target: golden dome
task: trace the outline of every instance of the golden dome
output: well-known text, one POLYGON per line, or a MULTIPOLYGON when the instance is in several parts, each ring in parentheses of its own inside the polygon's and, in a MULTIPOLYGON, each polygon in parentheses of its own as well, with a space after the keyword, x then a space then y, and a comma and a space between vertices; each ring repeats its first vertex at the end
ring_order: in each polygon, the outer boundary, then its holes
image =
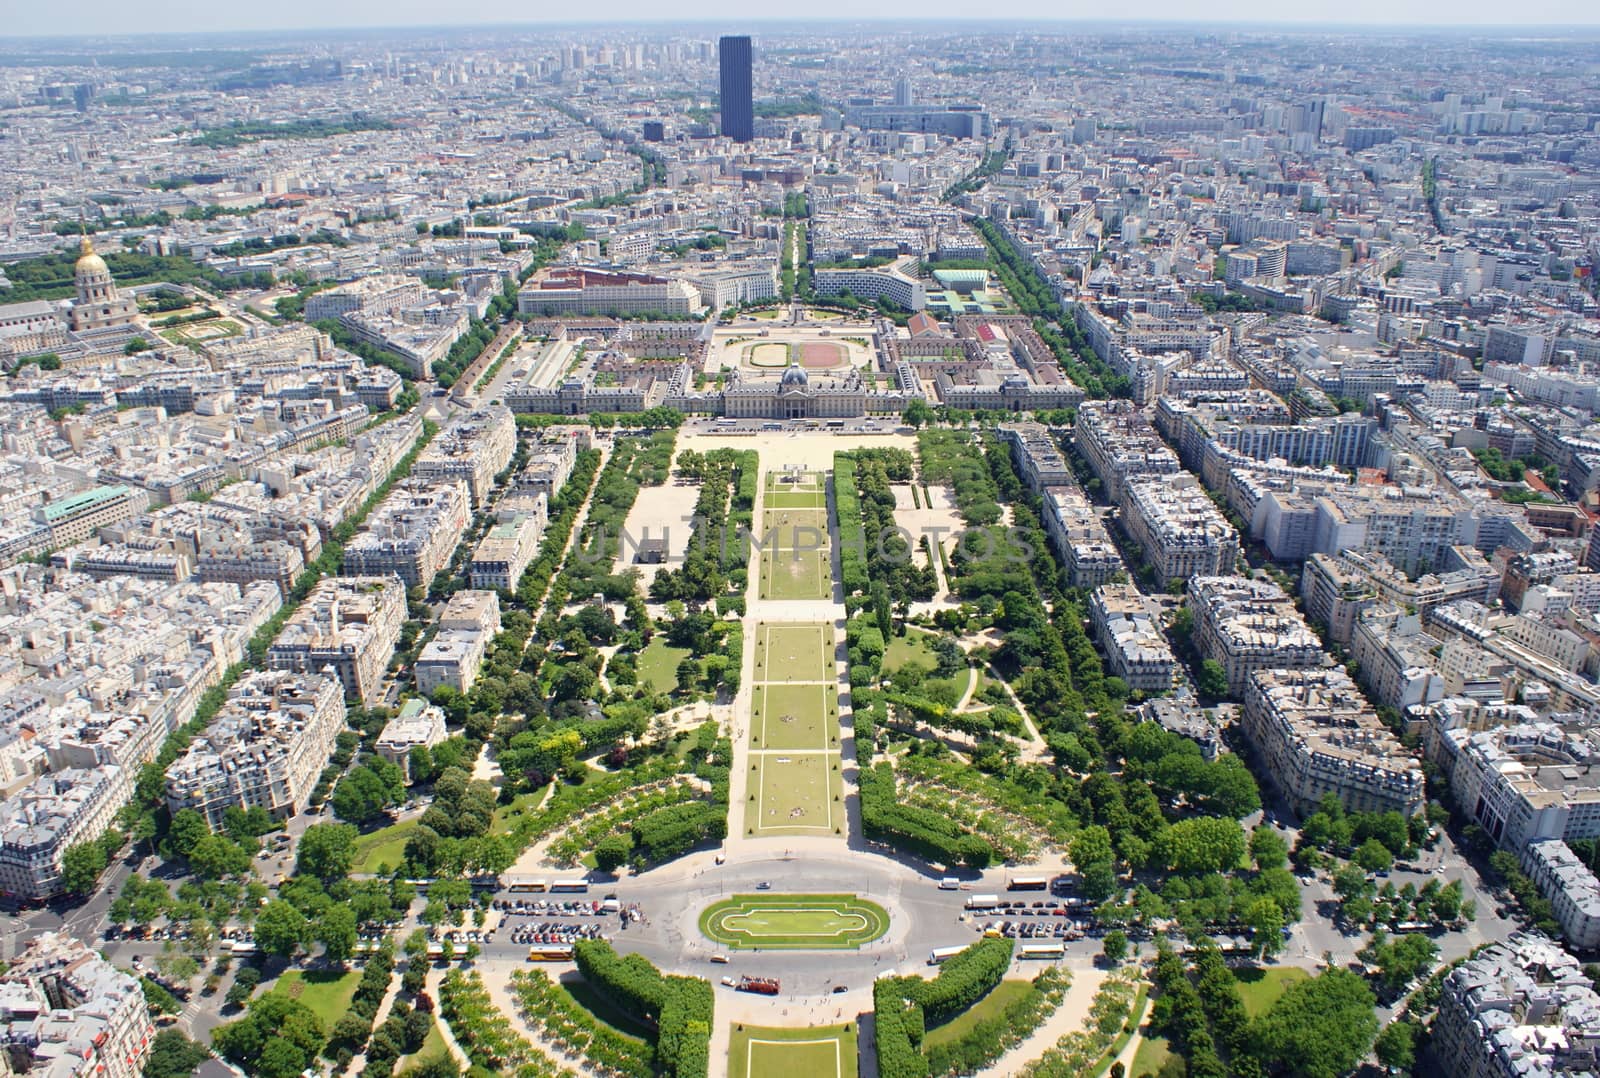
POLYGON ((81 241, 80 256, 75 266, 75 277, 81 278, 91 274, 109 274, 109 270, 103 258, 96 253, 91 240, 88 236, 84 236, 81 241))

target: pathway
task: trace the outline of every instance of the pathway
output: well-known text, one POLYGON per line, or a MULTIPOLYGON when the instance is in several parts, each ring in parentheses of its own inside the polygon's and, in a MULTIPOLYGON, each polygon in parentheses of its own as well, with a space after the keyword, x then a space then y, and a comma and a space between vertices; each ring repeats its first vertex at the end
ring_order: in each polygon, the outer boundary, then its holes
MULTIPOLYGON (((451 1055, 465 1072, 472 1066, 470 1058, 455 1037, 453 1031, 440 1010, 435 1008, 435 1020, 444 1042, 451 1055)), ((437 1002, 441 997, 440 987, 447 969, 430 962, 423 989, 437 1002)))
MULTIPOLYGON (((401 988, 402 978, 400 974, 400 963, 392 970, 385 994, 375 1012, 374 1025, 375 1030, 387 1016, 401 988)), ((364 1073, 366 1058, 365 1045, 362 1051, 356 1054, 347 1070, 350 1074, 359 1075, 364 1073)))
POLYGON ((989 1067, 979 1072, 980 1078, 1000 1078, 1017 1073, 1026 1063, 1038 1059, 1064 1036, 1083 1029, 1099 987, 1109 975, 1108 971, 1091 965, 1081 966, 1074 964, 1072 968, 1072 982, 1060 1006, 1030 1035, 989 1067))

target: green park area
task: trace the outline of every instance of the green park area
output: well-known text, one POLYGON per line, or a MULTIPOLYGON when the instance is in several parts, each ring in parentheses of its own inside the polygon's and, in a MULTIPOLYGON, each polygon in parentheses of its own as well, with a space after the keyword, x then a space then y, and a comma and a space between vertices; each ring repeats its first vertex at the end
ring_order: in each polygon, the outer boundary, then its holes
POLYGON ((381 828, 361 836, 355 843, 351 872, 358 874, 384 874, 400 866, 404 860, 406 843, 418 825, 416 819, 381 828))
POLYGON ((677 686, 677 669, 682 660, 691 654, 690 648, 668 645, 665 635, 657 635, 639 654, 637 669, 639 682, 657 693, 671 693, 677 686))
POLYGON ((332 1029, 335 1023, 348 1011, 361 977, 360 971, 318 970, 301 971, 296 969, 285 972, 271 991, 306 1005, 320 1020, 324 1029, 332 1029))
POLYGON ((884 935, 890 921, 882 906, 849 894, 744 894, 719 901, 702 912, 699 923, 702 934, 715 942, 733 949, 853 950, 884 935))
POLYGON ((840 834, 845 824, 843 775, 840 770, 838 696, 834 658, 834 628, 827 623, 769 624, 758 625, 755 634, 755 662, 750 733, 751 769, 746 817, 747 834, 840 834))
POLYGON ((775 1029, 740 1025, 735 1027, 730 1044, 729 1078, 854 1078, 857 1074, 857 1032, 853 1023, 840 1026, 793 1029, 775 1029))

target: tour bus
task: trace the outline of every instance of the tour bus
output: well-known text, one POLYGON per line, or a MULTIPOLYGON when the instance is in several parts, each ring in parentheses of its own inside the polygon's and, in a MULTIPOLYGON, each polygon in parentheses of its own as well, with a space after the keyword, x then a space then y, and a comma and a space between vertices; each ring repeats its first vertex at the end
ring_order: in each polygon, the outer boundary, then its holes
POLYGON ((960 954, 968 948, 962 946, 954 946, 935 949, 931 951, 928 960, 928 965, 938 965, 960 954))
POLYGON ((508 878, 507 888, 508 892, 530 893, 542 893, 548 890, 548 883, 545 879, 522 876, 513 876, 508 878))
POLYGON ((1008 891, 1045 891, 1049 885, 1049 879, 1044 876, 1019 876, 1011 878, 1008 884, 1008 891))
POLYGON ((527 960, 531 962, 555 962, 570 961, 573 956, 573 947, 569 944, 548 944, 536 947, 530 950, 527 960))
POLYGON ((999 905, 1000 900, 998 895, 991 894, 971 895, 965 903, 965 908, 970 910, 993 909, 999 905))
POLYGON ((579 878, 575 879, 559 879, 552 881, 549 887, 550 892, 561 892, 586 893, 589 889, 589 882, 584 879, 579 878))
POLYGON ((474 890, 481 890, 496 891, 501 888, 501 878, 495 874, 485 873, 473 876, 470 881, 470 887, 474 890))
POLYGON ((1065 949, 1063 943, 1059 942, 1033 943, 1023 944, 1018 951, 1018 958, 1026 960, 1050 960, 1063 958, 1065 949))

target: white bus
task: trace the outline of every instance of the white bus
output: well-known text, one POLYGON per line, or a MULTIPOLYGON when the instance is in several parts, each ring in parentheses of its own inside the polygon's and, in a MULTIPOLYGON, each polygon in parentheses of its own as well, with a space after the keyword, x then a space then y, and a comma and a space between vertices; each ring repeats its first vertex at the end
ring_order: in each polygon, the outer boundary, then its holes
POLYGON ((559 879, 551 882, 549 892, 565 892, 586 893, 589 889, 589 881, 582 879, 559 879))
POLYGON ((1025 960, 1050 960, 1063 958, 1065 949, 1063 943, 1055 942, 1051 943, 1035 943, 1022 945, 1018 951, 1018 958, 1025 960))
POLYGON ((1048 877, 1041 876, 1019 876, 1011 878, 1008 884, 1008 891, 1045 891, 1049 885, 1048 877))
POLYGON ((965 908, 970 910, 991 909, 997 907, 1000 901, 998 895, 991 894, 971 895, 965 903, 965 908))
POLYGON ((523 893, 542 893, 548 890, 547 880, 524 876, 510 876, 508 880, 506 889, 510 892, 523 893))
POLYGON ((963 946, 937 948, 929 953, 928 965, 939 965, 965 951, 967 948, 963 946))

